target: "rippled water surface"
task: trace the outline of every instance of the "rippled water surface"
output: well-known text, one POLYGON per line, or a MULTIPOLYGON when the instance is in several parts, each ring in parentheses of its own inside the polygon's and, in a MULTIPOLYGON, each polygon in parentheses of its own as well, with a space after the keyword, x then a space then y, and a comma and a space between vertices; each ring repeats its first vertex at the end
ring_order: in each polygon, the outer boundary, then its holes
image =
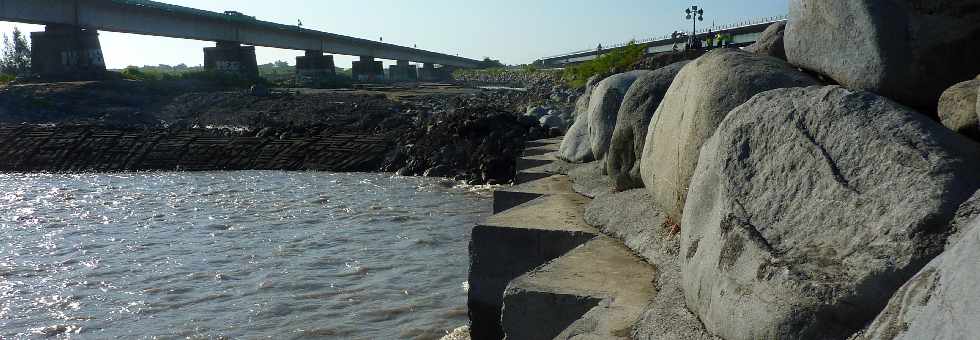
POLYGON ((481 193, 465 188, 449 188, 436 180, 398 177, 382 174, 285 173, 279 172, 226 172, 210 173, 86 174, 82 175, 0 174, 0 338, 35 338, 49 336, 74 339, 131 338, 260 338, 433 339, 466 322, 464 281, 467 270, 467 240, 470 227, 490 211, 490 201, 481 193))

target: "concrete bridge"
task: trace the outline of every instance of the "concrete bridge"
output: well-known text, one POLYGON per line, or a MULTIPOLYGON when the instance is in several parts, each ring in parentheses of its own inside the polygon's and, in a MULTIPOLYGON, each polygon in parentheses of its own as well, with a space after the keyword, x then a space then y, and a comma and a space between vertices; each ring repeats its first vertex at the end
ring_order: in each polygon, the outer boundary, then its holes
MULTIPOLYGON (((709 30, 714 34, 723 33, 732 35, 733 40, 732 44, 737 47, 747 46, 753 43, 760 37, 762 32, 772 24, 778 22, 786 21, 786 16, 777 16, 720 26, 709 27, 697 31, 696 38, 702 41, 707 40, 709 30)), ((601 55, 627 46, 631 43, 621 43, 610 46, 605 46, 601 49, 598 48, 567 53, 542 58, 535 61, 535 65, 546 67, 562 67, 576 64, 596 59, 601 55)), ((683 51, 686 47, 687 38, 673 38, 669 35, 661 37, 641 40, 633 43, 647 45, 646 51, 647 55, 673 51, 674 47, 683 51)))
POLYGON ((33 49, 32 61, 34 73, 43 77, 82 79, 104 73, 106 69, 97 31, 106 31, 217 42, 216 46, 204 49, 204 64, 206 69, 257 76, 258 70, 255 55, 255 46, 269 47, 305 51, 305 55, 297 58, 297 76, 301 81, 313 83, 335 74, 333 56, 324 53, 359 56, 352 66, 355 80, 363 81, 380 80, 384 78, 383 64, 374 58, 388 59, 398 61, 389 72, 396 80, 436 80, 437 74, 442 74, 454 67, 467 68, 480 67, 480 61, 450 55, 346 36, 257 20, 253 17, 235 12, 218 13, 145 0, 0 0, 0 21, 7 21, 46 25, 45 31, 31 33, 33 49), (418 69, 408 62, 422 63, 424 68, 418 69))

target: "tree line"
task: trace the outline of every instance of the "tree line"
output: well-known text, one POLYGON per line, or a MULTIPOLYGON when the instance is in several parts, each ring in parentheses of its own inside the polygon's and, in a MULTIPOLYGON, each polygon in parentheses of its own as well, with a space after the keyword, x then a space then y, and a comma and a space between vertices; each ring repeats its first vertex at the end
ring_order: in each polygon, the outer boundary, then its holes
POLYGON ((18 76, 22 76, 29 75, 31 71, 31 46, 25 34, 15 27, 11 35, 3 34, 3 41, 2 50, 0 50, 0 81, 9 81, 18 76))

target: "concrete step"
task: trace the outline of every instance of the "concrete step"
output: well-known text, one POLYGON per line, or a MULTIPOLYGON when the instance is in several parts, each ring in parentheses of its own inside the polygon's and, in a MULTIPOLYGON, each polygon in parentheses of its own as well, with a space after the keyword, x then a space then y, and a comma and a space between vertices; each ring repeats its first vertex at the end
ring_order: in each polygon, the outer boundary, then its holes
MULTIPOLYGON (((468 303, 473 339, 501 339, 503 335, 500 319, 504 290, 510 281, 545 263, 561 256, 597 236, 599 232, 584 221, 584 207, 590 200, 580 195, 571 193, 560 193, 540 197, 490 217, 472 230, 470 248, 470 266, 468 303)), ((560 187, 562 179, 556 179, 552 186, 560 187)), ((547 187, 549 182, 542 182, 541 187, 547 187)))
POLYGON ((601 236, 534 270, 511 281, 505 292, 502 316, 502 325, 507 339, 533 340, 568 339, 629 339, 633 324, 638 320, 656 294, 654 282, 657 274, 654 267, 637 257, 619 241, 605 236, 601 236))
POLYGON ((550 164, 559 160, 555 156, 554 152, 548 152, 548 153, 536 155, 526 155, 518 158, 516 164, 516 168, 518 171, 525 170, 550 164))
POLYGON ((562 137, 557 138, 539 140, 528 142, 522 156, 517 160, 515 180, 515 184, 521 184, 564 173, 570 168, 570 164, 556 158, 562 141, 562 137))
POLYGON ((549 154, 557 153, 558 149, 558 146, 547 145, 538 147, 528 148, 523 151, 522 156, 535 156, 549 154))
POLYGON ((525 143, 525 148, 529 149, 541 147, 546 147, 553 148, 553 151, 557 151, 564 137, 555 137, 553 138, 543 139, 531 141, 525 143))
POLYGON ((548 177, 557 174, 565 174, 570 170, 580 165, 578 164, 569 163, 556 158, 549 163, 523 169, 519 168, 515 177, 515 183, 521 184, 548 177))
POLYGON ((493 193, 493 213, 497 214, 545 195, 552 194, 573 193, 572 184, 568 177, 564 175, 553 175, 548 177, 525 183, 496 190, 493 193))

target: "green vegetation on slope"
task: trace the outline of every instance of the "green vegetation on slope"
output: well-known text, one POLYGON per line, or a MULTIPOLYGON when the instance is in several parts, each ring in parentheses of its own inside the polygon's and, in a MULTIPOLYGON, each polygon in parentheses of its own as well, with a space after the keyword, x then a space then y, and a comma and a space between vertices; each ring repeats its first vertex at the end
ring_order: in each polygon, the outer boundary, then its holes
MULTIPOLYGON (((136 67, 138 66, 130 66, 120 72, 124 78, 132 80, 151 81, 193 80, 208 81, 219 85, 237 87, 255 84, 256 80, 245 77, 227 73, 204 70, 203 66, 189 66, 181 64, 176 66, 164 65, 136 67)), ((271 86, 292 87, 297 86, 295 66, 290 65, 284 61, 278 61, 274 63, 258 65, 260 82, 271 86)), ((336 78, 324 80, 318 87, 330 88, 350 86, 350 70, 338 69, 336 78)))
POLYGON ((606 74, 612 74, 625 71, 645 56, 646 45, 631 43, 623 48, 612 50, 600 56, 599 58, 576 65, 565 68, 562 76, 569 86, 573 88, 580 88, 586 85, 589 78, 595 75, 606 74))
POLYGON ((260 83, 270 85, 269 81, 263 78, 255 79, 249 77, 231 73, 212 71, 208 71, 198 68, 194 70, 188 70, 180 72, 171 72, 161 71, 158 67, 148 68, 142 68, 130 66, 120 72, 125 79, 145 81, 164 81, 187 80, 197 80, 221 86, 234 87, 245 87, 260 83))

